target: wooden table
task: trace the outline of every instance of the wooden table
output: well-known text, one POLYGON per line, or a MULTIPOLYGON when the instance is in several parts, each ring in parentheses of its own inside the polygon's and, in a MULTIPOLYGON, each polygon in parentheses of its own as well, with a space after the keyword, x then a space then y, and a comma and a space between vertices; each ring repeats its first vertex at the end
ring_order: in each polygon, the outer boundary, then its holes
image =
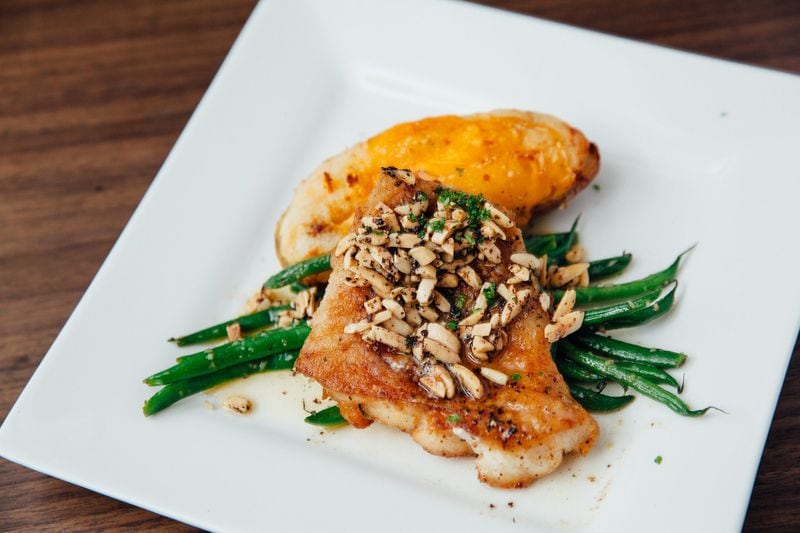
MULTIPOLYGON (((253 7, 253 0, 148 0, 1 0, 0 7, 0 339, 0 415, 3 419, 87 286, 188 119, 253 7)), ((641 0, 619 2, 612 0, 507 0, 486 3, 529 14, 660 44, 800 73, 800 3, 794 0, 751 2, 723 0, 695 1, 641 0)), ((77 530, 130 527, 176 531, 190 528, 150 513, 0 460, 0 530, 42 529, 77 530)), ((746 529, 800 525, 800 365, 796 356, 788 373, 757 478, 746 522, 746 529)))

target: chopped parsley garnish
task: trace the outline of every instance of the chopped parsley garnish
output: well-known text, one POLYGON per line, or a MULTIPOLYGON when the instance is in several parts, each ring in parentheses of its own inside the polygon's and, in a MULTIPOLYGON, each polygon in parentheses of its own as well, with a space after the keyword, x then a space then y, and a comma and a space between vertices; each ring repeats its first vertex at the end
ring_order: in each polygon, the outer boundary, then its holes
POLYGON ((409 220, 411 220, 413 222, 419 222, 420 218, 416 215, 414 213, 410 213, 408 214, 409 220))
POLYGON ((596 191, 600 191, 601 189, 600 185, 599 185, 595 183, 595 184, 592 185, 592 188, 596 191))
POLYGON ((464 168, 462 167, 456 167, 455 169, 459 176, 463 176, 464 170, 464 168))
POLYGON ((463 233, 463 241, 464 241, 473 246, 476 245, 477 242, 474 235, 471 230, 468 230, 463 233))
POLYGON ((455 190, 444 188, 440 186, 436 188, 437 200, 445 205, 455 205, 466 211, 468 218, 468 226, 476 230, 480 228, 481 222, 490 218, 490 213, 484 206, 486 202, 482 195, 471 195, 455 190))
POLYGON ((466 297, 464 293, 459 292, 456 296, 455 305, 457 308, 461 310, 464 306, 466 302, 466 297))
POLYGON ((446 324, 447 327, 451 330, 455 331, 458 327, 458 323, 455 321, 448 321, 446 324))
POLYGON ((512 382, 516 382, 520 380, 521 378, 521 374, 519 373, 513 373, 510 377, 510 378, 512 382))
POLYGON ((487 307, 491 307, 497 300, 496 285, 493 281, 485 288, 482 291, 487 303, 487 307))
POLYGON ((663 459, 662 456, 658 455, 654 460, 655 463, 660 465, 661 464, 663 459))
POLYGON ((449 416, 446 419, 448 423, 452 424, 456 424, 460 422, 461 420, 461 416, 457 414, 453 414, 449 416))
POLYGON ((445 225, 445 220, 443 219, 432 219, 427 224, 430 229, 435 232, 444 230, 445 225))
POLYGON ((426 193, 422 191, 419 191, 415 194, 414 199, 416 201, 420 201, 420 202, 429 200, 428 199, 428 197, 426 193))

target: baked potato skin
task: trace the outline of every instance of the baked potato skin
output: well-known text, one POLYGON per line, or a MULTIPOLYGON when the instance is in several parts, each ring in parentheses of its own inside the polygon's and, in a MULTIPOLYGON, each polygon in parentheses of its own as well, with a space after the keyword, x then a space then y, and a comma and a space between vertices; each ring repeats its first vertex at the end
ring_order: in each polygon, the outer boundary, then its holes
POLYGON ((276 248, 281 264, 287 265, 331 251, 341 237, 349 231, 355 207, 365 202, 379 176, 381 167, 390 166, 424 171, 448 185, 472 194, 482 193, 487 199, 512 211, 521 227, 527 224, 533 215, 558 207, 589 184, 599 170, 599 151, 579 130, 550 115, 514 110, 498 110, 492 112, 463 116, 447 115, 399 124, 325 161, 297 186, 292 201, 280 220, 276 230, 276 248))

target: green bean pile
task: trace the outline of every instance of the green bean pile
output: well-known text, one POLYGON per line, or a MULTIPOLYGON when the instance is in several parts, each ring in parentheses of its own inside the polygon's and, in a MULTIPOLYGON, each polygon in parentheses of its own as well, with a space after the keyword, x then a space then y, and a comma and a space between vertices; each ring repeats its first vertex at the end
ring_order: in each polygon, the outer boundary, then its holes
MULTIPOLYGON (((614 396, 603 394, 606 385, 613 382, 650 398, 685 416, 700 416, 710 408, 693 410, 678 396, 684 388, 667 370, 680 367, 686 360, 686 354, 662 349, 645 347, 611 338, 605 334, 610 330, 640 326, 668 313, 674 306, 678 269, 685 251, 663 270, 638 280, 617 284, 576 287, 576 305, 585 311, 583 325, 579 331, 553 345, 552 353, 556 366, 565 379, 573 398, 590 411, 605 412, 616 410, 628 405, 635 397, 629 394, 614 396)), ((170 339, 180 347, 215 341, 226 337, 228 325, 238 324, 244 338, 178 358, 176 364, 145 379, 147 385, 164 387, 144 403, 144 415, 150 416, 189 396, 231 380, 262 372, 291 369, 310 330, 305 321, 289 328, 275 328, 279 313, 290 306, 278 306, 226 321, 190 334, 170 339)), ((524 239, 527 250, 538 257, 547 256, 547 265, 567 265, 566 255, 579 239, 577 218, 568 232, 530 235, 524 239)), ((306 278, 330 270, 330 255, 323 255, 290 266, 269 278, 264 284, 265 290, 289 286, 294 293, 308 289, 302 283, 306 278)), ((623 253, 617 256, 590 262, 588 272, 592 283, 622 273, 632 260, 632 253, 623 253)), ((334 406, 306 416, 305 421, 314 425, 333 426, 346 423, 338 408, 334 406)), ((563 295, 564 290, 552 290, 551 294, 557 303, 563 295)))

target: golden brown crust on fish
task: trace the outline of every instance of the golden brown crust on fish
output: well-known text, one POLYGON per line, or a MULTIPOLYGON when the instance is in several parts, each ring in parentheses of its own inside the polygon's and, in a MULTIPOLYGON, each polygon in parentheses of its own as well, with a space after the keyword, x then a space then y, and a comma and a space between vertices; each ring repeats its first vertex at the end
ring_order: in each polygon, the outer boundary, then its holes
MULTIPOLYGON (((480 364, 466 359, 461 363, 479 376, 479 366, 486 366, 510 377, 506 385, 499 385, 480 376, 484 393, 479 399, 456 393, 452 398, 436 397, 419 386, 419 370, 410 355, 399 353, 382 345, 365 341, 360 334, 345 334, 344 329, 364 317, 364 302, 375 296, 372 288, 347 286, 342 256, 332 260, 333 269, 325 296, 312 321, 312 331, 303 348, 295 367, 300 372, 318 381, 330 396, 338 402, 344 416, 356 427, 364 427, 374 420, 409 433, 428 452, 448 457, 477 454, 476 466, 480 480, 497 487, 522 487, 557 468, 566 452, 588 453, 599 433, 596 421, 570 396, 567 386, 555 367, 543 331, 549 320, 548 312, 540 307, 538 296, 528 299, 520 314, 508 324, 506 345, 488 361, 480 364)), ((383 176, 377 183, 366 205, 356 213, 356 220, 372 212, 379 203, 394 207, 409 201, 419 189, 435 199, 435 182, 417 181, 415 187, 383 176)), ((511 254, 525 251, 519 230, 514 227, 507 230, 509 238, 499 244, 502 256, 500 264, 487 268, 476 265, 482 279, 508 279, 511 254)), ((462 281, 458 291, 469 291, 462 281)))

